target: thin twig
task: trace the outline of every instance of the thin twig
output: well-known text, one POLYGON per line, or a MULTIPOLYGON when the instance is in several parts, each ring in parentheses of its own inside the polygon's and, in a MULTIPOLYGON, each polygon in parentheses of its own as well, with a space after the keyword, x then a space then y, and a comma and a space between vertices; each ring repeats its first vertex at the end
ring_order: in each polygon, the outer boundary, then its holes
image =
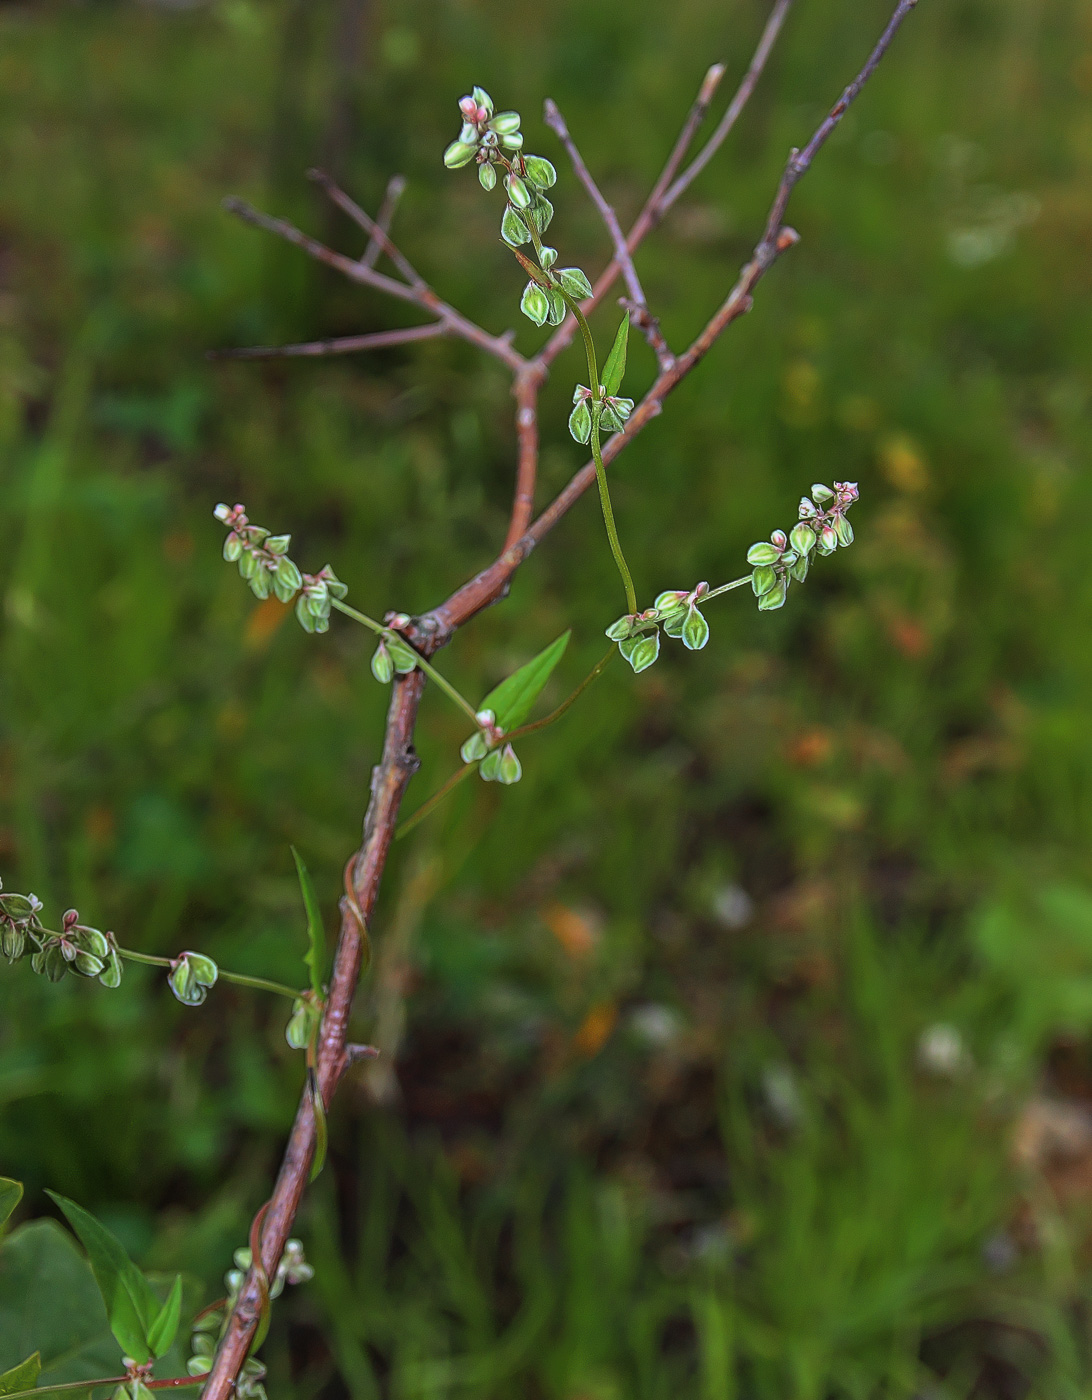
POLYGON ((632 319, 645 334, 656 355, 661 369, 669 368, 673 361, 673 357, 659 329, 658 324, 650 315, 643 289, 615 211, 599 189, 580 153, 555 102, 547 98, 544 107, 544 118, 566 149, 578 177, 607 227, 614 249, 614 259, 619 264, 628 290, 632 319))
MULTIPOLYGON (((671 181, 720 81, 719 65, 715 65, 706 74, 697 98, 668 160, 626 239, 627 250, 631 254, 660 221, 682 191, 672 192, 671 181)), ((707 163, 726 138, 751 95, 783 26, 793 0, 777 0, 763 31, 751 62, 723 118, 698 157, 707 163)), ((574 318, 566 317, 539 356, 547 367, 571 342, 577 330, 574 318)), ((594 285, 592 298, 581 305, 586 316, 597 306, 613 285, 621 270, 620 262, 614 257, 594 285)))
POLYGON ((437 337, 446 334, 446 327, 441 321, 426 325, 280 346, 261 346, 219 349, 206 352, 206 358, 211 360, 232 359, 251 360, 290 357, 318 357, 346 354, 369 350, 390 348, 398 345, 437 337))
MULTIPOLYGON (((373 219, 346 193, 340 188, 326 172, 318 168, 312 168, 306 173, 309 179, 320 185, 331 200, 356 223, 368 233, 370 237, 391 260, 410 286, 419 292, 427 289, 427 284, 405 256, 401 252, 378 221, 373 219)), ((361 258, 360 265, 368 265, 361 258)))
MULTIPOLYGON (((352 1004, 367 945, 367 930, 405 790, 419 763, 413 749, 413 732, 426 676, 417 669, 394 680, 381 762, 373 772, 372 789, 361 846, 347 868, 349 884, 341 905, 341 929, 318 1047, 318 1089, 326 1106, 349 1062, 345 1047, 352 1004)), ((782 224, 790 193, 888 48, 896 31, 918 0, 901 0, 869 59, 802 152, 792 153, 778 188, 762 238, 726 300, 671 370, 662 372, 629 420, 626 432, 614 435, 603 448, 604 461, 612 460, 650 419, 661 411, 664 398, 694 368, 729 323, 750 308, 753 289, 780 254, 793 245, 798 236, 782 224)), ((244 1282, 206 1384, 203 1400, 229 1400, 262 1311, 260 1274, 275 1271, 305 1189, 316 1133, 311 1094, 304 1092, 264 1222, 261 1268, 251 1268, 244 1282)), ((493 564, 416 623, 411 640, 420 652, 431 655, 459 626, 501 595, 515 569, 596 478, 593 463, 586 464, 516 543, 505 550, 493 564)))
POLYGON ((514 372, 518 372, 527 361, 511 344, 511 334, 492 336, 446 303, 430 288, 412 287, 334 251, 285 220, 265 214, 237 197, 223 200, 224 207, 245 221, 283 238, 312 257, 346 276, 349 280, 367 285, 394 297, 429 311, 444 323, 446 332, 464 339, 498 358, 514 372))
MULTIPOLYGON (((394 175, 389 180, 379 212, 375 221, 384 234, 389 234, 397 206, 406 188, 405 176, 394 175)), ((374 267, 381 252, 381 245, 379 240, 372 236, 360 260, 361 264, 368 267, 374 267)))

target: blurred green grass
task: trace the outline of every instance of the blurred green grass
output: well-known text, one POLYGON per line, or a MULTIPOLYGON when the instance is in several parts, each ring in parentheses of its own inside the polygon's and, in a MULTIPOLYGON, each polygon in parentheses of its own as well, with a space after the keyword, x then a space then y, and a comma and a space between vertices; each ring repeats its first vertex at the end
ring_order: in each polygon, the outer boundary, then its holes
MULTIPOLYGON (((857 538, 771 618, 734 595, 718 606, 709 648, 630 681, 610 673, 563 724, 524 745, 524 782, 502 795, 471 784, 396 853, 376 922, 377 974, 362 997, 359 1032, 401 1041, 391 1069, 346 1086, 334 1117, 331 1167, 300 1224, 320 1275, 285 1304, 268 1346, 278 1395, 739 1397, 1088 1394, 1084 1206, 1012 1167, 1011 1125, 1034 1092, 1087 1097, 1090 1006, 1088 573, 1092 22, 1076 0, 922 3, 872 84, 793 199, 802 241, 763 285, 754 306, 617 465, 615 510, 642 593, 730 576, 813 480, 858 479, 857 538), (957 1028, 967 1054, 948 1078, 920 1067, 919 1038, 938 1024, 957 1028)), ((322 159, 373 209, 392 170, 410 178, 395 233, 430 281, 493 330, 516 324, 520 278, 496 241, 495 204, 438 165, 457 97, 475 80, 524 113, 530 149, 557 155, 537 113, 552 94, 622 217, 635 214, 709 61, 744 69, 765 14, 759 3, 573 6, 221 0, 189 9, 102 1, 0 10, 0 595, 0 873, 151 952, 198 946, 236 969, 296 979, 304 936, 288 843, 305 852, 330 919, 378 750, 385 698, 348 626, 313 640, 254 602, 220 560, 214 501, 241 499, 313 568, 329 560, 367 610, 426 608, 482 564, 502 537, 512 482, 511 405, 503 378, 462 347, 436 342, 347 364, 208 365, 206 348, 387 327, 401 313, 227 218, 218 200, 236 192, 354 249, 360 239, 317 202, 301 171, 322 159)), ((273 1170, 302 1076, 275 1009, 223 987, 195 1014, 137 968, 119 992, 38 982, 23 965, 0 978, 0 1170, 25 1180, 34 1213, 46 1184, 98 1210, 150 1266, 189 1269, 213 1292, 273 1170)), ((732 141, 638 261, 672 344, 691 338, 752 247, 783 160, 851 76, 887 16, 884 4, 803 0, 732 141)), ((570 624, 575 634, 556 696, 596 660, 619 599, 594 500, 586 499, 526 565, 510 594, 444 652, 444 669, 475 695, 570 624)), ((542 501, 578 463, 563 422, 579 359, 570 351, 545 396, 542 501)), ((570 261, 597 267, 606 241, 559 158, 557 237, 570 261)), ((428 696, 411 806, 447 776, 463 728, 428 696)), ((648 382, 652 357, 635 347, 630 384, 648 382)))

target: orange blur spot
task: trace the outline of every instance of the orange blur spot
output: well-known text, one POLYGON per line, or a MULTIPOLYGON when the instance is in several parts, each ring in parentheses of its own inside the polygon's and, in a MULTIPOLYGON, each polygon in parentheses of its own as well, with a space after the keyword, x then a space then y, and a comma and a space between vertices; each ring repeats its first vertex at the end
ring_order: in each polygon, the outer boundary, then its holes
POLYGON ((259 649, 265 647, 282 624, 290 611, 291 605, 282 604, 276 597, 271 596, 260 603, 252 612, 248 618, 244 633, 244 642, 249 649, 259 649))
POLYGON ((617 1006, 612 1002, 598 1003, 591 1008, 573 1037, 573 1047, 580 1053, 590 1058, 595 1056, 601 1050, 612 1032, 617 1021, 618 1013, 617 1006))

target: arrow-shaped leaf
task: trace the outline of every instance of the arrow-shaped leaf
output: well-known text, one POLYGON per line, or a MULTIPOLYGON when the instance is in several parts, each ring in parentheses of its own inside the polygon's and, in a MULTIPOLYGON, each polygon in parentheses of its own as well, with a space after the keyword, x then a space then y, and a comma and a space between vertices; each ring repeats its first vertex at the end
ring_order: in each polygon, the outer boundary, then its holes
POLYGON ((71 1200, 51 1191, 47 1192, 64 1214, 86 1249, 95 1279, 103 1298, 112 1331, 124 1353, 142 1364, 153 1359, 149 1333, 161 1311, 160 1304, 146 1278, 131 1260, 118 1240, 91 1214, 71 1200))
POLYGON ((41 1369, 40 1353, 36 1352, 25 1360, 0 1375, 0 1397, 35 1388, 41 1369))
POLYGON ((4 1224, 18 1205, 23 1195, 23 1187, 20 1183, 8 1178, 0 1177, 0 1227, 4 1224))
POLYGON ((162 1357, 170 1348, 173 1343, 179 1327, 182 1298, 182 1276, 177 1274, 170 1293, 148 1331, 148 1342, 156 1358, 162 1357))
POLYGON ((565 632, 535 657, 499 684, 482 700, 479 710, 492 710, 496 724, 507 733, 523 723, 565 650, 572 630, 565 632))
POLYGON ((298 851, 292 846, 292 852, 295 862, 302 896, 307 917, 308 950, 303 959, 309 969, 312 990, 317 998, 322 999, 321 977, 325 962, 325 934, 319 904, 310 875, 298 851))
POLYGON ((627 312, 620 325, 603 371, 603 383, 607 397, 616 395, 623 381, 626 365, 629 324, 629 313, 627 312))

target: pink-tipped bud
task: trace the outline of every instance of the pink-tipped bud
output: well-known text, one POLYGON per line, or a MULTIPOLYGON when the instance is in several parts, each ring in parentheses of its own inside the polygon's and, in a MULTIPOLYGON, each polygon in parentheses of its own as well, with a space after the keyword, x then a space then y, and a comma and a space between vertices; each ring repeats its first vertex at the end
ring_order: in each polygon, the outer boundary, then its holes
POLYGON ((459 110, 467 121, 473 122, 479 119, 477 115, 479 108, 472 95, 467 95, 459 100, 459 110))
POLYGON ((783 550, 787 547, 788 542, 788 538, 784 531, 777 529, 771 535, 771 541, 778 549, 783 550))
POLYGON ((469 119, 477 123, 483 123, 488 119, 490 114, 487 108, 483 106, 479 106, 475 109, 474 116, 469 119))
POLYGON ((74 909, 68 909, 63 916, 63 929, 67 932, 73 928, 78 923, 79 917, 78 911, 74 909))

